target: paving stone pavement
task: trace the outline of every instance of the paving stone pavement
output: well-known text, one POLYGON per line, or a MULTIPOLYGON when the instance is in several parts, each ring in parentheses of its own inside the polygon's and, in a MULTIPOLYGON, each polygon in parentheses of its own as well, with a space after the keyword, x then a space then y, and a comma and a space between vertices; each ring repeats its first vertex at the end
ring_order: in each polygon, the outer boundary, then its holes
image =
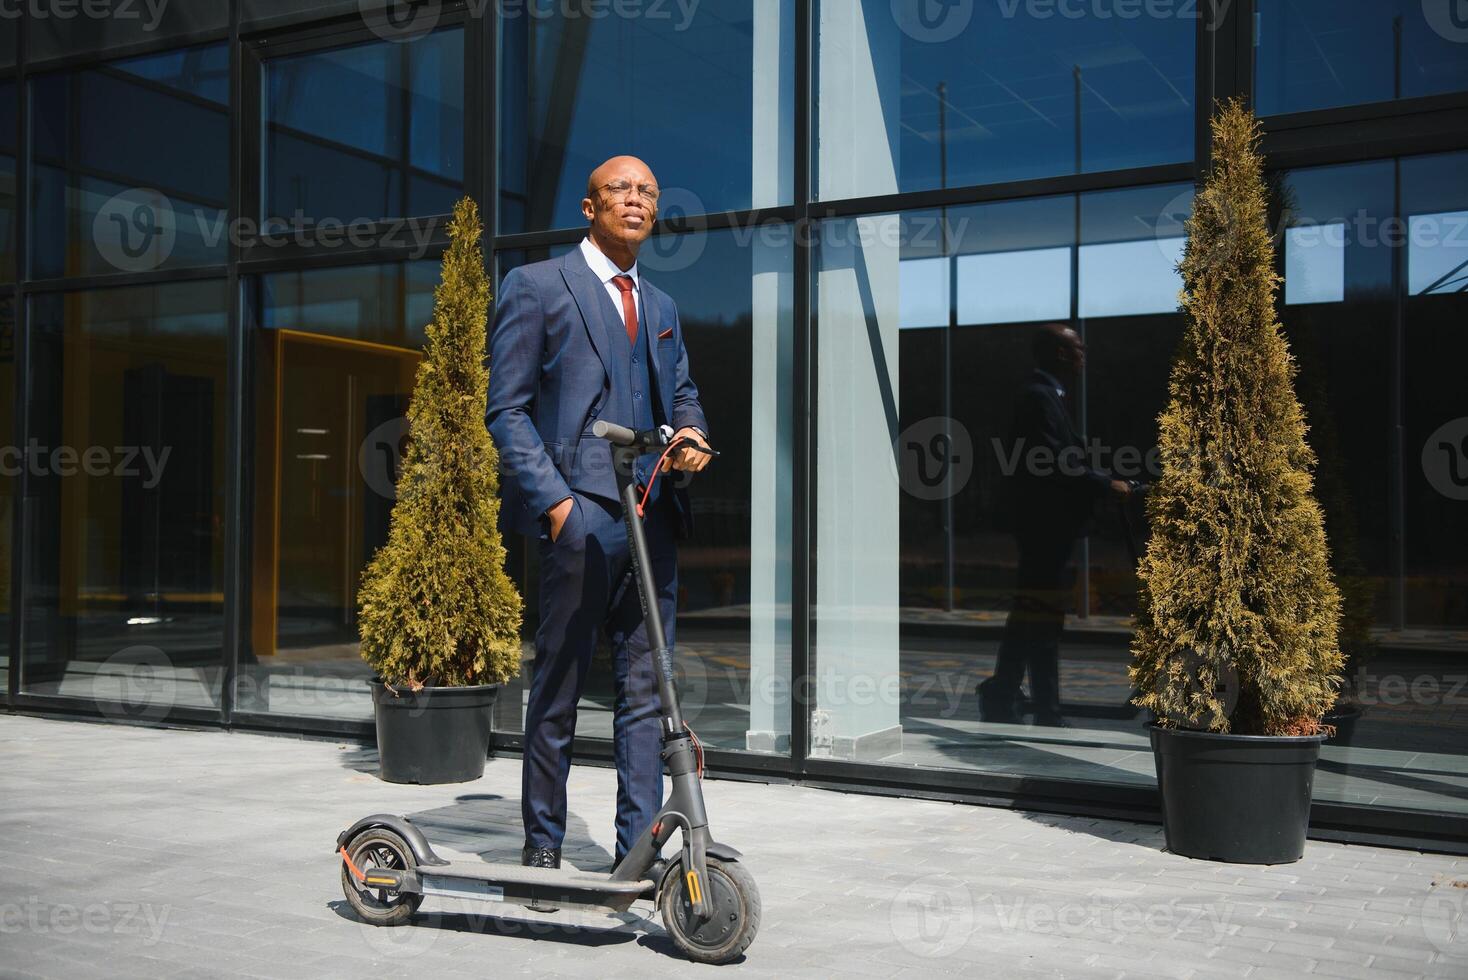
MULTIPOLYGON (((763 929, 743 961, 726 968, 695 966, 678 959, 649 902, 619 916, 565 912, 547 916, 513 908, 425 903, 413 925, 376 929, 355 920, 340 891, 334 836, 359 816, 382 810, 410 814, 453 857, 517 859, 519 758, 493 759, 477 783, 427 787, 390 785, 375 778, 375 751, 357 744, 215 731, 172 730, 0 714, 0 977, 252 977, 281 978, 503 975, 635 977, 727 971, 760 976, 1231 977, 1468 977, 1468 858, 1312 841, 1298 864, 1271 868, 1199 862, 1164 853, 1159 827, 711 778, 705 787, 717 837, 743 850, 763 896, 763 929)), ((574 768, 567 859, 585 869, 610 864, 615 774, 606 768, 574 768)))

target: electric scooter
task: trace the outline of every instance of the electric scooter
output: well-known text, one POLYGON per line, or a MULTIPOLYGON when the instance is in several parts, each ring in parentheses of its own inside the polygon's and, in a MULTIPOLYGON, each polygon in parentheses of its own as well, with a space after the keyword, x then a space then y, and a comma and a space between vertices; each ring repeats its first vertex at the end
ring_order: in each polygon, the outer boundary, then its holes
POLYGON ((613 444, 633 572, 638 587, 661 700, 662 760, 672 785, 666 802, 623 860, 608 873, 527 867, 506 863, 448 862, 436 854, 422 832, 405 816, 378 813, 359 820, 337 837, 343 892, 358 916, 371 925, 394 926, 407 923, 427 896, 466 898, 545 910, 567 907, 624 911, 638 898, 651 897, 675 946, 693 961, 722 965, 739 957, 754 939, 760 923, 761 901, 754 879, 742 863, 740 851, 712 839, 701 786, 703 750, 683 720, 675 683, 671 651, 666 645, 642 521, 642 502, 631 475, 635 461, 644 454, 661 452, 662 458, 684 446, 708 452, 689 440, 673 441, 671 427, 639 431, 597 420, 592 434, 613 444), (666 863, 659 855, 663 846, 680 831, 681 853, 666 863))

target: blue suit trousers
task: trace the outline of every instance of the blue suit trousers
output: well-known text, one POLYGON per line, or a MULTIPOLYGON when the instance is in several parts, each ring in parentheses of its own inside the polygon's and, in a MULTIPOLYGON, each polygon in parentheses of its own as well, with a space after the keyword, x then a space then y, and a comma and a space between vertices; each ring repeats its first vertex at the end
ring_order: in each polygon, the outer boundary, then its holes
MULTIPOLYGON (((567 786, 580 697, 599 633, 603 632, 612 648, 615 679, 614 752, 618 778, 616 826, 617 859, 626 853, 657 813, 663 798, 659 693, 620 504, 576 491, 571 512, 554 542, 543 532, 539 539, 541 565, 536 653, 525 720, 522 808, 527 843, 536 847, 560 848, 566 832, 567 786)), ((669 493, 647 508, 645 530, 668 647, 673 645, 677 587, 675 521, 669 493)))

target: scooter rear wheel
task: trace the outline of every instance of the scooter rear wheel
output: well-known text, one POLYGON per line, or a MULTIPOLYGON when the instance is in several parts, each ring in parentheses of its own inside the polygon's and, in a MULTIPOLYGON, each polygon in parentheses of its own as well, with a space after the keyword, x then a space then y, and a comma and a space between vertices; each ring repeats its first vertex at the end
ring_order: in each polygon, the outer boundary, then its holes
MULTIPOLYGON (((392 894, 383 889, 371 889, 356 878, 344 860, 341 869, 341 880, 345 896, 356 913, 367 923, 384 927, 405 924, 418 908, 424 897, 420 894, 404 893, 392 894)), ((399 834, 377 826, 361 832, 347 844, 346 849, 354 865, 364 873, 370 868, 413 870, 415 864, 411 850, 399 834)))
POLYGON ((694 915, 687 882, 681 860, 670 870, 660 902, 664 925, 677 948, 690 959, 700 963, 723 964, 736 960, 754 940, 760 924, 761 902, 758 889, 751 874, 741 863, 709 857, 707 863, 709 880, 704 884, 705 900, 710 906, 710 914, 701 918, 694 915))

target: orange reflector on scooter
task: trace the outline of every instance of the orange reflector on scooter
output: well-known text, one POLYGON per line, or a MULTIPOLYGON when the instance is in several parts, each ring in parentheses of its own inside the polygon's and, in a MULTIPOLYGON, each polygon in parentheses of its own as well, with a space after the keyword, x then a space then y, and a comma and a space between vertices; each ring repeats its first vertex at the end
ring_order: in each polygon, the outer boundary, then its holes
POLYGON ((694 903, 702 903, 701 890, 698 877, 695 871, 689 870, 686 875, 686 882, 690 899, 694 903))

